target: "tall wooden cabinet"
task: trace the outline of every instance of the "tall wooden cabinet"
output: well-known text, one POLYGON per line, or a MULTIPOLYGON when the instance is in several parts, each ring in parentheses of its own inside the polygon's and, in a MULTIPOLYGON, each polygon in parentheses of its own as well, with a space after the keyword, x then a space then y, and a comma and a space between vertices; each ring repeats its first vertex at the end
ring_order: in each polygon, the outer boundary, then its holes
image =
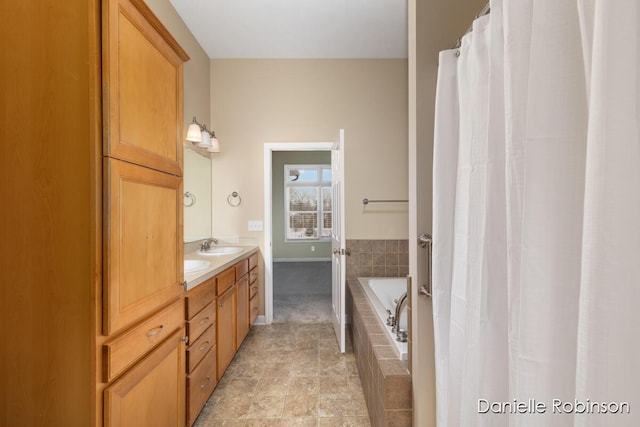
POLYGON ((103 62, 103 117, 104 129, 103 152, 104 218, 103 336, 104 426, 183 426, 185 421, 185 345, 187 341, 184 320, 182 201, 182 120, 182 64, 188 57, 142 0, 104 0, 103 5, 103 62), (126 361, 127 370, 112 381, 115 374, 113 348, 118 348, 126 361), (173 312, 181 315, 178 322, 173 312))
POLYGON ((183 426, 185 422, 185 332, 182 260, 182 156, 183 150, 182 63, 189 58, 141 0, 30 0, 0 4, 0 38, 6 45, 0 67, 4 104, 0 108, 2 142, 0 149, 2 247, 0 261, 0 322, 3 326, 0 371, 0 425, 16 427, 41 425, 62 426, 183 426))

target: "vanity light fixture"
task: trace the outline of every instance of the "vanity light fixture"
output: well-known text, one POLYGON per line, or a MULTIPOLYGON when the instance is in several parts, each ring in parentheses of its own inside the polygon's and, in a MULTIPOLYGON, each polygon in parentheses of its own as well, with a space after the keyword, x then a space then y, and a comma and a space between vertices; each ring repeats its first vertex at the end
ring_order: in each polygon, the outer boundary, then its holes
POLYGON ((189 125, 187 133, 186 140, 189 141, 193 143, 197 143, 201 141, 201 128, 202 126, 196 121, 196 117, 194 115, 192 123, 189 125))
POLYGON ((186 140, 202 148, 206 148, 208 152, 216 153, 220 151, 219 144, 214 131, 209 131, 204 124, 198 122, 194 115, 192 123, 189 126, 187 132, 186 140))
POLYGON ((203 148, 207 148, 211 147, 211 137, 209 132, 206 128, 206 126, 204 126, 202 131, 201 132, 201 140, 198 144, 198 146, 203 148))
POLYGON ((211 131, 210 136, 211 146, 207 148, 207 151, 210 152, 216 153, 220 152, 219 142, 218 141, 215 135, 215 131, 211 131))

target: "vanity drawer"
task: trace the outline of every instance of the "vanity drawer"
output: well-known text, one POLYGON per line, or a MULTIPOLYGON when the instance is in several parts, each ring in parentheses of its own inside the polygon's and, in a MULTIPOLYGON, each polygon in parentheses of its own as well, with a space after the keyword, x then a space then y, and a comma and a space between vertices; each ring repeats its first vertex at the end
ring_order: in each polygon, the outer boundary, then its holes
POLYGON ((255 268, 251 270, 249 274, 249 280, 250 284, 254 283, 258 278, 259 274, 258 270, 259 269, 255 268))
POLYGON ((248 261, 249 260, 245 259, 236 264, 235 267, 236 272, 235 274, 235 278, 236 282, 240 280, 244 275, 246 275, 249 269, 248 266, 248 261))
POLYGON ((258 306, 259 302, 259 298, 256 296, 250 299, 250 309, 249 313, 250 321, 250 328, 254 324, 258 316, 258 312, 259 310, 258 306))
POLYGON ((248 258, 249 262, 249 268, 250 270, 258 266, 258 252, 256 252, 253 254, 248 258))
POLYGON ((203 360, 187 378, 187 400, 188 427, 192 425, 214 389, 216 384, 216 351, 209 351, 203 360))
POLYGON ((216 305, 214 301, 209 304, 203 310, 187 322, 187 333, 190 343, 195 342, 206 329, 215 323, 216 315, 216 305))
POLYGON ((210 350, 215 352, 215 333, 216 329, 215 326, 211 326, 187 348, 187 373, 191 373, 210 350))
POLYGON ((221 295, 223 293, 235 283, 235 267, 231 267, 216 276, 217 288, 217 295, 221 295))
POLYGON ((186 309, 187 319, 191 319, 207 305, 215 299, 215 277, 208 280, 189 291, 186 296, 186 309))
POLYGON ((128 331, 109 342, 103 345, 104 366, 103 373, 104 382, 109 382, 129 367, 158 344, 183 325, 184 321, 184 301, 182 298, 156 314, 136 327, 128 331))
POLYGON ((249 288, 249 299, 252 299, 257 295, 258 291, 258 282, 256 281, 251 284, 249 288))

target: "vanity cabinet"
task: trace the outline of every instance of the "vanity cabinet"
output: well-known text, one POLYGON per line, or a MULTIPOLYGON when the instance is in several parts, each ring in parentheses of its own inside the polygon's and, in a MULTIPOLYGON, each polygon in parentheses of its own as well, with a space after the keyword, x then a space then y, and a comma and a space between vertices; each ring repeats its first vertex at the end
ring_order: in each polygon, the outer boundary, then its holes
POLYGON ((186 367, 186 426, 192 425, 216 386, 217 382, 216 360, 217 356, 216 343, 216 326, 217 308, 215 292, 216 286, 216 278, 211 278, 197 287, 189 291, 186 296, 187 331, 189 339, 189 344, 187 348, 186 367))
POLYGON ((236 272, 237 300, 236 349, 239 349, 249 331, 250 326, 249 317, 249 290, 248 259, 245 259, 235 265, 236 272))
POLYGON ((258 294, 259 286, 258 277, 259 279, 258 253, 255 253, 249 257, 249 305, 249 328, 253 326, 258 316, 259 310, 259 298, 258 294))
POLYGON ((222 376, 234 357, 236 351, 237 299, 237 287, 234 285, 227 289, 220 295, 218 295, 217 320, 216 324, 217 328, 217 380, 219 381, 222 376))
POLYGON ((188 291, 185 300, 185 309, 189 342, 186 359, 186 425, 191 427, 234 357, 239 347, 249 331, 251 322, 250 309, 250 300, 257 295, 257 253, 253 253, 188 291))

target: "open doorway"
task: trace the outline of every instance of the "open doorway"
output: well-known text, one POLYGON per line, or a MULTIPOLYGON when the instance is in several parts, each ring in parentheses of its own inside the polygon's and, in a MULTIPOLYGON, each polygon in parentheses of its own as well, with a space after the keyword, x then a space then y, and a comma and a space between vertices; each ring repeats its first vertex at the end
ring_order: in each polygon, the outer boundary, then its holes
MULTIPOLYGON (((330 187, 332 141, 312 143, 265 143, 264 163, 265 169, 264 183, 265 187, 265 323, 297 322, 306 323, 331 322, 332 313, 331 302, 332 294, 331 242, 330 237, 331 223, 326 220, 331 206, 323 203, 323 188, 330 187), (315 214, 316 220, 311 219, 315 214)), ((324 200, 328 196, 325 188, 324 200)))
POLYGON ((272 240, 273 262, 273 323, 293 322, 298 323, 327 323, 331 321, 332 286, 331 243, 332 216, 331 157, 330 151, 280 151, 272 153, 272 240))

